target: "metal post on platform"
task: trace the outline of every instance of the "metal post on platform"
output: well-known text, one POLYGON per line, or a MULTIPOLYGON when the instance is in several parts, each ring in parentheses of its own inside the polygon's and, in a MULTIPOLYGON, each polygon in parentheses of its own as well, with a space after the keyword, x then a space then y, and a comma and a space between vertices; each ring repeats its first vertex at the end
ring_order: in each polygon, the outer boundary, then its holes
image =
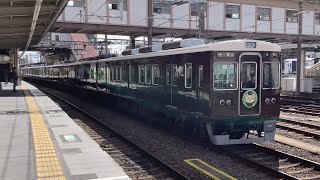
POLYGON ((134 36, 130 36, 131 44, 131 49, 135 49, 135 37, 134 36))
POLYGON ((301 45, 302 25, 302 14, 303 10, 302 7, 303 1, 301 0, 299 2, 298 20, 298 33, 297 50, 297 69, 296 86, 296 95, 300 95, 301 77, 301 62, 302 50, 301 45))
POLYGON ((18 85, 22 84, 21 83, 20 66, 19 68, 19 53, 18 55, 19 49, 15 48, 14 51, 14 67, 16 68, 16 72, 18 77, 18 85))
POLYGON ((148 46, 151 46, 152 44, 152 36, 153 32, 152 34, 153 18, 153 0, 148 0, 148 46))
POLYGON ((109 55, 108 48, 108 36, 109 35, 105 34, 105 40, 104 38, 105 42, 105 53, 106 59, 109 55))

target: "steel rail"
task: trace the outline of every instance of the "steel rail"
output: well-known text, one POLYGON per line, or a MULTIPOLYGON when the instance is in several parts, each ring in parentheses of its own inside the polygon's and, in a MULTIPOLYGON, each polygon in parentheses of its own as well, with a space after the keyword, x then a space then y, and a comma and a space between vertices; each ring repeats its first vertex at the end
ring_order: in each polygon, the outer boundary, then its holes
MULTIPOLYGON (((297 180, 301 179, 301 177, 297 177, 292 174, 289 174, 283 171, 282 172, 279 165, 278 169, 277 167, 268 166, 268 165, 269 164, 264 161, 262 162, 258 162, 254 160, 255 158, 246 157, 246 156, 242 154, 243 152, 251 150, 257 150, 257 152, 262 153, 265 155, 262 157, 257 157, 261 159, 266 158, 266 154, 267 155, 271 156, 277 159, 286 159, 292 163, 299 163, 300 166, 304 166, 308 168, 312 168, 316 171, 320 171, 320 163, 319 163, 312 161, 293 155, 277 150, 271 149, 258 144, 251 144, 249 145, 241 145, 241 146, 236 145, 222 148, 222 149, 233 157, 239 159, 260 169, 271 173, 278 178, 282 178, 287 180, 297 180), (239 146, 242 149, 240 150, 239 151, 239 146), (245 149, 244 151, 242 150, 245 149)), ((319 178, 318 175, 315 179, 319 178)))
MULTIPOLYGON (((278 124, 277 122, 277 127, 281 129, 292 131, 297 133, 302 134, 306 136, 310 136, 315 138, 316 139, 320 139, 320 133, 317 133, 310 131, 303 130, 298 128, 291 127, 283 124, 278 124)), ((281 117, 280 122, 283 122, 295 125, 299 125, 299 126, 313 129, 318 130, 320 132, 320 126, 309 124, 292 120, 284 119, 283 120, 281 117)))

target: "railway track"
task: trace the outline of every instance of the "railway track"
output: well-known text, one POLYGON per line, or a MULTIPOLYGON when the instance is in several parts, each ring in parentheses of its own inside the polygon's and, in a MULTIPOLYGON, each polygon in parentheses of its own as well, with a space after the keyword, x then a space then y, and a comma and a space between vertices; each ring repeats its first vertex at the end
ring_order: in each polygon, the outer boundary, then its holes
POLYGON ((106 125, 101 121, 75 105, 64 99, 42 88, 38 88, 43 92, 52 97, 58 101, 66 107, 67 105, 73 113, 71 114, 81 114, 87 117, 75 119, 75 122, 82 128, 86 131, 89 136, 99 144, 101 148, 109 154, 124 170, 130 178, 135 179, 142 179, 146 180, 151 179, 188 179, 186 176, 178 172, 177 170, 146 151, 141 147, 133 142, 129 140, 116 131, 106 125))
POLYGON ((320 105, 308 104, 302 104, 300 105, 282 105, 281 107, 281 111, 284 112, 300 114, 308 115, 313 116, 320 116, 320 105))
POLYGON ((320 116, 320 99, 314 99, 310 97, 298 97, 282 96, 281 101, 281 110, 282 112, 286 112, 300 114, 308 115, 313 116, 320 116))
MULTIPOLYGON (((135 150, 135 148, 127 147, 127 141, 122 141, 118 142, 116 136, 119 136, 110 132, 106 132, 105 125, 98 122, 92 122, 92 117, 94 121, 99 120, 82 111, 80 112, 85 114, 91 119, 90 122, 83 122, 79 120, 75 120, 96 142, 116 160, 116 162, 120 164, 130 177, 134 179, 188 179, 173 168, 173 173, 171 167, 165 165, 167 164, 159 160, 161 164, 166 164, 161 166, 153 165, 159 162, 157 161, 153 163, 149 158, 144 158, 149 155, 140 155, 140 152, 135 150), (130 153, 122 153, 125 151, 132 152, 130 153), (149 168, 147 172, 143 171, 148 168, 149 168), (165 172, 161 171, 165 168, 165 172), (96 124, 97 125, 92 125, 91 123, 96 124)), ((301 158, 288 154, 276 151, 257 145, 242 145, 238 146, 231 146, 223 147, 223 151, 227 152, 227 156, 236 156, 235 160, 242 162, 246 161, 248 166, 252 166, 257 172, 265 174, 270 174, 269 176, 285 179, 320 179, 320 166, 318 163, 301 158)), ((51 93, 39 88, 46 93, 51 94, 51 93)), ((54 96, 56 100, 61 98, 54 96)), ((221 149, 220 147, 213 149, 221 149)), ((77 107, 72 107, 77 109, 77 107)))
POLYGON ((292 120, 286 119, 280 119, 279 123, 278 121, 277 124, 277 128, 283 129, 285 130, 292 131, 297 133, 302 134, 309 137, 313 137, 315 139, 320 139, 320 126, 315 125, 303 122, 303 121, 292 120))
POLYGON ((277 177, 282 179, 303 180, 316 180, 320 179, 320 165, 319 163, 308 160, 289 154, 279 151, 267 148, 257 144, 252 144, 248 145, 236 145, 224 147, 223 149, 234 157, 239 158, 247 163, 259 168, 259 169, 271 173, 277 177))

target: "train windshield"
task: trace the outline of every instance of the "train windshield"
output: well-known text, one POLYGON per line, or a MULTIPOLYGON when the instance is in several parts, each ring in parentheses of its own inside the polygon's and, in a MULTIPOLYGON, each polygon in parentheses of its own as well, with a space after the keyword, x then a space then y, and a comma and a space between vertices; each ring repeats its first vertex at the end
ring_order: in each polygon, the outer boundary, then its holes
POLYGON ((270 88, 272 89, 276 89, 280 87, 280 64, 278 63, 272 62, 274 63, 263 63, 263 88, 266 89, 270 88))
POLYGON ((237 64, 235 63, 214 63, 213 67, 214 75, 214 87, 212 87, 216 90, 236 90, 237 88, 237 64))

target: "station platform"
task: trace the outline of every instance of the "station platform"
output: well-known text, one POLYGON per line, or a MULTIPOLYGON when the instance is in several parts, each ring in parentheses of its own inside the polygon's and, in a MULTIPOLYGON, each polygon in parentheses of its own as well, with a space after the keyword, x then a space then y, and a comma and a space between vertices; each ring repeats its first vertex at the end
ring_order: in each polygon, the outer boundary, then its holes
POLYGON ((4 84, 3 81, 0 85, 0 180, 32 180, 36 179, 41 180, 62 180, 66 179, 75 180, 95 179, 112 180, 125 180, 130 179, 119 165, 105 152, 100 148, 98 144, 89 137, 57 104, 35 87, 25 82, 20 86, 17 87, 17 92, 13 93, 12 89, 13 83, 4 84))

